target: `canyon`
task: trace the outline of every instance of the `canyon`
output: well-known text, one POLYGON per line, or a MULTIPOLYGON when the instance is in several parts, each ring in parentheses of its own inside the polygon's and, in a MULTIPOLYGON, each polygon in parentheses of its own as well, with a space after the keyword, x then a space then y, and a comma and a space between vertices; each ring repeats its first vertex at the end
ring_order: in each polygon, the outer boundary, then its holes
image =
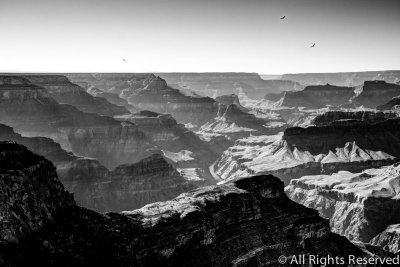
POLYGON ((330 223, 332 231, 345 236, 351 240, 366 242, 382 247, 394 253, 398 252, 399 241, 397 231, 396 224, 400 223, 400 215, 398 211, 400 207, 399 197, 400 191, 400 164, 395 164, 375 169, 368 169, 360 173, 354 173, 343 171, 329 175, 322 175, 304 176, 299 179, 293 179, 285 189, 286 192, 291 199, 308 207, 318 210, 322 217, 330 219, 330 223))
POLYGON ((317 212, 292 202, 284 193, 283 183, 273 176, 259 176, 243 179, 223 185, 200 188, 182 195, 171 201, 154 203, 137 210, 102 214, 76 206, 70 194, 66 192, 57 178, 54 166, 46 159, 34 154, 21 145, 0 141, 1 183, 7 187, 1 200, 2 217, 0 233, 6 233, 7 238, 2 240, 0 251, 0 262, 2 266, 50 265, 63 266, 85 266, 89 265, 104 266, 116 265, 121 266, 174 266, 178 265, 193 266, 263 266, 267 264, 277 265, 279 255, 310 254, 341 256, 351 255, 366 256, 371 255, 355 246, 343 237, 330 232, 328 222, 320 217, 317 212), (17 212, 10 210, 11 204, 17 212))
POLYGON ((100 212, 129 210, 141 207, 149 203, 168 200, 173 198, 184 192, 191 190, 199 186, 182 176, 165 158, 158 154, 154 154, 136 163, 132 164, 119 165, 114 170, 110 171, 95 159, 75 156, 73 153, 63 150, 60 145, 48 138, 44 137, 24 137, 19 134, 14 132, 12 128, 5 125, 0 124, 0 141, 13 141, 25 146, 33 152, 45 157, 50 160, 56 167, 56 171, 60 180, 66 189, 73 193, 77 204, 100 212))

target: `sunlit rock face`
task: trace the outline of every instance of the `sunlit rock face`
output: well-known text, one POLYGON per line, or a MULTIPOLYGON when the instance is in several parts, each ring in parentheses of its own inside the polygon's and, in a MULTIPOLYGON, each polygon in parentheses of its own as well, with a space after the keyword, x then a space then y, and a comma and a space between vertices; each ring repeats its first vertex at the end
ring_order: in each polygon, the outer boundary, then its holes
POLYGON ((289 107, 295 107, 318 108, 323 108, 328 105, 333 106, 338 106, 349 103, 350 99, 355 96, 354 92, 355 88, 351 87, 341 87, 327 84, 325 85, 318 85, 308 86, 304 88, 304 90, 299 91, 285 92, 283 99, 282 106, 289 107))
POLYGON ((379 107, 377 106, 383 105, 390 101, 394 97, 400 96, 400 84, 388 83, 384 81, 367 81, 363 83, 362 92, 352 101, 357 105, 361 105, 365 107, 374 108, 379 107))
POLYGON ((347 237, 351 240, 370 242, 375 245, 379 245, 393 252, 397 252, 396 248, 400 244, 396 240, 396 230, 390 225, 400 223, 400 215, 398 211, 400 207, 399 197, 400 191, 400 168, 398 164, 387 166, 377 169, 369 169, 359 173, 352 173, 343 171, 329 175, 323 175, 305 176, 299 179, 293 179, 286 188, 286 192, 291 199, 308 207, 318 210, 322 217, 329 218, 332 231, 338 233, 347 237))
POLYGON ((72 83, 66 76, 60 75, 23 75, 23 77, 27 79, 32 83, 46 89, 49 93, 51 97, 61 104, 68 104, 76 107, 80 110, 85 112, 94 113, 101 115, 110 116, 125 114, 130 112, 125 107, 114 104, 101 97, 95 97, 87 93, 85 89, 76 84, 72 83))
MULTIPOLYGON (((115 213, 100 214, 71 204, 68 197, 63 205, 54 205, 51 201, 59 199, 57 193, 63 188, 57 179, 42 179, 46 183, 38 183, 33 189, 24 185, 35 177, 31 173, 23 177, 18 172, 10 178, 23 182, 17 184, 16 189, 26 192, 26 196, 13 208, 22 208, 32 200, 49 199, 46 203, 47 207, 56 206, 53 221, 48 221, 27 233, 26 237, 13 244, 9 241, 3 241, 0 260, 3 266, 22 266, 31 265, 38 266, 59 265, 74 266, 162 266, 262 266, 266 264, 277 265, 279 255, 308 254, 317 254, 321 256, 343 256, 350 255, 367 256, 363 252, 343 237, 330 232, 328 222, 318 216, 317 212, 295 203, 288 199, 284 193, 282 182, 272 176, 258 176, 219 186, 201 188, 182 195, 171 201, 154 203, 138 210, 115 213)), ((47 215, 39 212, 42 206, 33 206, 31 212, 38 217, 26 217, 25 221, 28 226, 34 219, 41 220, 47 215)), ((1 199, 1 206, 18 196, 18 192, 13 191, 1 199)), ((1 233, 18 226, 18 222, 12 221, 9 225, 1 224, 1 233)), ((13 213, 5 209, 4 216, 13 216, 13 213)), ((46 173, 45 165, 39 168, 46 173)), ((2 181, 8 179, 1 173, 2 181)))
POLYGON ((400 251, 400 224, 392 224, 394 225, 389 225, 385 230, 373 238, 370 242, 373 245, 381 247, 385 250, 395 253, 399 253, 400 251))
POLYGON ((232 142, 238 139, 254 135, 260 135, 275 134, 285 129, 287 125, 281 120, 271 120, 263 118, 259 118, 249 112, 239 104, 234 103, 227 106, 220 104, 220 108, 217 117, 203 125, 200 129, 199 132, 203 134, 213 134, 222 135, 232 142))
POLYGON ((128 116, 115 117, 118 119, 127 120, 137 125, 142 132, 151 140, 152 144, 156 146, 165 157, 169 161, 186 177, 199 185, 210 184, 215 184, 214 180, 209 172, 209 167, 217 157, 216 151, 206 142, 199 138, 196 134, 189 130, 182 124, 178 124, 176 120, 169 114, 161 114, 150 111, 142 111, 128 116), (191 176, 186 175, 190 169, 191 176))
POLYGON ((127 122, 121 122, 109 117, 99 115, 92 113, 85 113, 72 106, 64 104, 60 104, 52 98, 48 92, 43 88, 32 84, 27 80, 21 77, 16 77, 2 76, 3 82, 0 86, 0 122, 13 127, 15 131, 27 136, 43 136, 51 138, 61 145, 64 149, 69 150, 78 155, 98 158, 101 163, 111 168, 123 163, 132 163, 150 155, 149 149, 153 148, 143 133, 134 124, 127 122))
POLYGON ((1 236, 0 243, 2 247, 7 244, 14 244, 26 237, 41 229, 44 225, 53 222, 56 216, 57 212, 66 207, 75 205, 72 195, 65 191, 60 181, 58 180, 55 168, 50 161, 29 151, 25 147, 12 142, 0 142, 0 190, 1 196, 0 215, 0 232, 1 236))
POLYGON ((211 98, 188 95, 181 92, 168 86, 165 80, 152 74, 102 74, 90 76, 90 74, 85 75, 76 74, 72 80, 83 80, 95 87, 106 92, 117 94, 139 110, 147 110, 162 113, 171 114, 179 123, 190 123, 197 127, 199 127, 207 121, 215 117, 218 110, 218 104, 211 98))
POLYGON ((99 212, 129 210, 141 207, 152 202, 169 200, 177 196, 181 193, 188 191, 196 186, 186 179, 161 156, 156 154, 149 157, 137 163, 118 166, 115 170, 110 171, 95 159, 75 156, 75 155, 62 149, 59 144, 48 138, 42 137, 24 137, 14 132, 11 127, 0 124, 0 141, 13 141, 25 146, 35 153, 45 157, 50 160, 56 167, 57 174, 66 189, 73 193, 78 205, 93 209, 99 212))
POLYGON ((226 150, 213 166, 213 170, 221 179, 226 180, 256 174, 271 173, 283 180, 287 185, 291 179, 306 175, 329 174, 342 170, 357 172, 370 168, 383 166, 395 162, 400 156, 399 140, 400 136, 399 119, 391 119, 373 124, 367 124, 354 121, 337 121, 328 126, 303 128, 295 127, 286 129, 282 135, 251 137, 237 140, 234 145, 226 150))
POLYGON ((355 72, 333 73, 310 73, 288 74, 284 74, 281 78, 294 81, 304 84, 309 85, 324 84, 328 83, 339 86, 355 86, 362 85, 365 81, 376 80, 383 80, 390 83, 398 82, 400 78, 400 71, 372 71, 368 72, 355 72))
POLYGON ((234 94, 242 94, 251 99, 261 99, 268 93, 297 90, 302 88, 302 86, 296 82, 288 80, 264 80, 256 73, 157 73, 157 75, 166 80, 171 87, 181 90, 183 92, 194 92, 200 95, 212 97, 234 94))
POLYGON ((362 123, 371 124, 381 122, 391 118, 395 118, 398 116, 394 113, 386 112, 361 111, 350 112, 339 111, 329 111, 314 117, 313 124, 317 126, 327 126, 333 123, 337 123, 338 121, 342 121, 354 120, 362 123))

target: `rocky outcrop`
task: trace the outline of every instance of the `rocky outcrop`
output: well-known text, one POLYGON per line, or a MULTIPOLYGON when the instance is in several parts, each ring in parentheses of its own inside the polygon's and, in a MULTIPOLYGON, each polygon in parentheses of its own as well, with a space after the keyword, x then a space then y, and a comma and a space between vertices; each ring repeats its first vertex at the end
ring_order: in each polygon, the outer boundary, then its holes
POLYGON ((25 147, 12 142, 0 142, 0 193, 1 197, 0 214, 0 245, 17 243, 26 236, 31 235, 40 229, 46 224, 53 222, 57 212, 66 207, 75 205, 72 195, 65 190, 57 177, 56 170, 50 161, 29 151, 25 147))
POLYGON ((393 253, 399 253, 400 251, 400 224, 393 224, 395 225, 390 225, 382 232, 375 237, 370 241, 371 244, 382 248, 387 251, 389 251, 393 253))
MULTIPOLYGON (((73 205, 58 209, 54 221, 45 224, 14 244, 3 242, 0 252, 0 261, 3 266, 87 266, 91 265, 102 266, 178 266, 252 266, 277 265, 279 255, 310 254, 337 256, 356 255, 366 255, 344 238, 330 232, 328 223, 319 217, 317 212, 290 201, 283 192, 283 184, 277 179, 271 176, 260 176, 241 180, 228 184, 198 189, 182 195, 171 201, 155 203, 134 211, 119 213, 110 213, 102 215, 73 205)), ((39 197, 46 194, 56 197, 53 193, 58 191, 38 183, 36 190, 26 191, 26 197, 14 207, 23 207, 35 193, 39 197)), ((1 206, 16 195, 13 191, 6 198, 2 198, 1 206)), ((32 179, 32 175, 18 176, 14 177, 23 181, 32 179)), ((3 216, 13 216, 12 212, 5 210, 3 216)), ((23 191, 29 188, 22 185, 16 188, 23 191)), ((32 212, 38 212, 40 208, 32 206, 32 212)), ((8 228, 3 223, 1 232, 8 228)))
POLYGON ((394 113, 386 112, 361 111, 350 112, 339 111, 329 111, 318 115, 314 118, 313 123, 316 126, 327 126, 333 123, 339 123, 350 120, 355 120, 355 121, 367 124, 372 124, 384 121, 388 119, 395 118, 398 116, 394 113))
POLYGON ((375 108, 388 102, 394 97, 400 96, 400 85, 392 83, 386 83, 385 81, 381 81, 365 81, 362 88, 362 92, 353 99, 353 101, 356 105, 360 105, 371 108, 375 108))
POLYGON ((169 85, 184 92, 191 91, 201 95, 212 97, 234 94, 244 94, 245 97, 252 99, 259 99, 268 93, 297 90, 302 88, 302 86, 296 82, 289 80, 283 80, 279 79, 273 80, 263 80, 258 73, 157 73, 157 75, 166 80, 169 85))
POLYGON ((95 159, 78 157, 73 154, 62 149, 59 144, 48 138, 42 137, 24 137, 14 132, 11 127, 0 124, 0 141, 14 141, 25 146, 32 151, 51 160, 56 167, 58 176, 66 189, 73 193, 78 204, 85 207, 93 209, 99 212, 129 210, 141 207, 152 202, 169 200, 186 191, 195 188, 194 184, 186 179, 162 157, 158 155, 153 155, 137 163, 118 166, 114 171, 110 171, 95 159))
POLYGON ((168 86, 165 80, 152 74, 107 74, 91 75, 78 74, 70 76, 72 80, 87 81, 90 85, 106 92, 117 94, 139 110, 150 110, 158 113, 171 114, 179 123, 190 123, 198 127, 207 121, 215 117, 218 110, 218 105, 213 98, 206 97, 202 97, 187 95, 179 91, 168 86))
POLYGON ((369 168, 384 166, 395 162, 400 156, 399 140, 400 136, 399 127, 400 119, 390 119, 376 124, 367 124, 354 121, 340 121, 327 126, 317 127, 313 126, 306 128, 294 127, 286 129, 283 135, 251 137, 237 140, 235 144, 224 152, 213 166, 213 170, 218 177, 224 180, 230 180, 234 178, 257 174, 273 174, 288 184, 290 180, 307 175, 329 174, 344 170, 355 172, 359 172, 369 168))
POLYGON ((281 105, 287 107, 294 107, 317 108, 323 108, 327 106, 339 106, 344 104, 349 103, 350 99, 355 96, 354 92, 355 88, 351 87, 341 87, 328 84, 324 85, 318 85, 308 86, 303 89, 305 90, 297 91, 293 91, 285 92, 282 103, 281 105))
POLYGON ((68 104, 76 107, 83 112, 95 113, 100 115, 111 116, 120 115, 130 113, 125 107, 111 103, 103 97, 95 97, 87 93, 85 89, 76 84, 70 82, 70 81, 66 76, 60 75, 24 75, 22 76, 34 84, 44 88, 49 92, 50 96, 60 103, 64 104, 68 104))
POLYGON ((92 113, 85 113, 72 106, 64 104, 60 104, 52 98, 48 92, 44 88, 31 84, 26 78, 11 76, 1 76, 0 78, 3 82, 0 86, 0 122, 13 127, 18 132, 26 136, 42 136, 51 138, 61 145, 64 149, 69 150, 81 156, 94 157, 110 168, 125 163, 132 163, 150 155, 149 149, 154 148, 144 134, 134 124, 127 122, 121 122, 109 117, 99 115, 92 113))
POLYGON ((104 98, 109 102, 116 105, 124 107, 129 111, 132 113, 137 112, 139 111, 133 106, 129 104, 127 100, 121 98, 118 94, 105 92, 98 89, 94 87, 90 87, 86 89, 88 93, 96 97, 100 97, 104 98))
POLYGON ((278 133, 286 128, 286 124, 281 120, 270 120, 257 117, 253 114, 250 113, 239 104, 231 104, 228 106, 221 104, 217 117, 211 121, 206 123, 200 128, 199 132, 203 134, 216 134, 221 135, 232 141, 252 135, 269 135, 278 133))
POLYGON ((229 95, 222 95, 215 98, 216 101, 220 103, 225 105, 226 106, 230 106, 228 105, 235 104, 240 105, 239 97, 235 94, 231 94, 229 95))
POLYGON ((396 97, 394 97, 389 101, 386 103, 382 105, 377 106, 376 109, 381 110, 398 110, 400 107, 400 96, 396 97))
POLYGON ((285 74, 280 78, 298 82, 302 84, 310 85, 323 84, 329 83, 334 85, 341 86, 355 86, 362 85, 365 81, 374 80, 383 80, 390 83, 394 83, 399 81, 400 77, 400 71, 395 70, 393 71, 378 71, 356 72, 329 73, 309 73, 289 74, 285 74))
POLYGON ((199 138, 196 134, 189 130, 182 124, 178 124, 176 120, 169 114, 161 114, 149 111, 143 111, 127 116, 116 117, 117 119, 126 120, 131 122, 138 126, 140 130, 144 133, 168 160, 185 175, 187 170, 190 169, 197 173, 196 177, 187 177, 200 185, 209 184, 214 184, 215 180, 211 176, 209 172, 209 167, 213 161, 217 159, 217 152, 208 144, 199 138))
POLYGON ((340 172, 329 175, 305 176, 299 179, 292 180, 286 190, 286 192, 291 199, 308 207, 318 210, 322 217, 330 219, 331 229, 335 232, 345 236, 352 240, 367 242, 371 241, 375 237, 376 237, 372 244, 379 245, 379 239, 382 238, 382 247, 385 247, 384 240, 384 235, 388 243, 392 241, 387 239, 391 228, 386 228, 393 224, 400 223, 400 215, 398 212, 400 205, 399 197, 400 191, 400 168, 398 164, 397 165, 387 166, 377 169, 369 169, 360 173, 340 172), (377 237, 379 233, 383 234, 377 237))

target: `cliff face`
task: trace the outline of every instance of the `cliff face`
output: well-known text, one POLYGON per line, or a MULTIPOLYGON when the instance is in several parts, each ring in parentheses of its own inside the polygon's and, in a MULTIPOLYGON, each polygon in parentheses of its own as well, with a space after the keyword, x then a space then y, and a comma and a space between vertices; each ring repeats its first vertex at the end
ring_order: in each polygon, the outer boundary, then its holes
POLYGON ((376 108, 379 110, 398 110, 400 106, 400 97, 393 97, 391 100, 386 103, 382 105, 377 106, 376 108))
POLYGON ((25 146, 32 151, 51 160, 56 167, 57 174, 66 189, 73 193, 78 205, 93 209, 99 212, 129 210, 141 207, 149 203, 168 200, 173 198, 184 192, 188 191, 196 187, 193 182, 186 179, 162 157, 156 154, 136 163, 128 165, 119 165, 115 170, 110 171, 95 159, 78 157, 62 149, 59 144, 48 138, 40 137, 24 137, 14 132, 11 127, 0 124, 0 141, 14 141, 25 146))
POLYGON ((368 72, 356 72, 334 73, 311 73, 289 74, 284 74, 281 78, 294 81, 304 84, 324 84, 328 83, 340 86, 353 86, 362 85, 365 81, 376 80, 383 80, 387 82, 394 83, 399 81, 400 77, 400 71, 372 71, 368 72))
POLYGON ((32 153, 23 146, 10 142, 0 142, 0 188, 1 200, 0 211, 1 215, 0 224, 0 245, 15 243, 41 229, 43 225, 48 224, 53 221, 56 213, 63 208, 75 205, 72 195, 65 191, 57 176, 55 169, 51 162, 42 157, 32 153))
POLYGON ((376 246, 381 247, 385 250, 395 253, 399 253, 400 251, 400 224, 393 224, 395 225, 390 225, 382 232, 375 237, 370 241, 371 244, 376 246))
POLYGON ((376 108, 376 107, 384 104, 391 100, 392 98, 400 95, 400 84, 387 83, 384 81, 366 81, 363 86, 362 91, 357 97, 355 97, 353 101, 358 105, 362 105, 366 107, 372 108, 376 108))
POLYGON ((126 116, 117 117, 117 119, 126 120, 134 123, 152 142, 166 158, 170 162, 186 177, 193 180, 200 185, 209 184, 214 184, 215 182, 209 171, 209 166, 217 159, 217 154, 211 146, 199 138, 196 134, 189 130, 183 125, 178 123, 170 114, 163 114, 147 111, 141 111, 141 112, 126 116), (188 176, 188 172, 194 174, 188 176))
POLYGON ((348 103, 351 98, 355 96, 354 92, 355 88, 351 87, 340 87, 327 84, 325 85, 319 85, 309 86, 305 87, 303 91, 292 91, 286 92, 283 99, 282 106, 289 107, 295 107, 318 108, 322 108, 328 105, 333 106, 339 106, 348 103))
POLYGON ((302 88, 302 86, 296 82, 289 80, 264 80, 256 73, 157 73, 157 75, 166 80, 169 85, 184 92, 189 91, 196 92, 197 94, 212 97, 233 94, 242 94, 251 99, 259 99, 268 93, 297 90, 302 88))
POLYGON ((68 104, 76 107, 83 112, 95 113, 100 115, 111 116, 119 115, 129 113, 129 112, 125 107, 113 104, 104 98, 100 97, 95 97, 87 93, 85 89, 76 84, 70 82, 66 76, 60 75, 24 75, 22 76, 31 82, 31 83, 44 88, 49 92, 50 96, 60 103, 64 104, 68 104))
MULTIPOLYGON (((38 266, 86 266, 90 265, 105 266, 162 266, 263 266, 267 264, 277 265, 279 255, 289 255, 306 253, 330 256, 365 255, 361 251, 344 238, 330 232, 328 222, 320 218, 317 213, 289 200, 283 192, 283 184, 277 179, 271 176, 258 176, 219 186, 201 188, 182 195, 171 201, 155 203, 131 212, 100 214, 75 206, 58 209, 54 221, 41 226, 15 244, 4 242, 0 253, 2 266, 23 266, 28 264, 38 266)), ((38 184, 37 190, 27 191, 27 197, 16 207, 23 206, 33 194, 45 194, 44 185, 38 184)), ((22 181, 32 178, 28 176, 18 176, 22 181)), ((56 190, 51 188, 47 192, 51 197, 56 190)), ((14 193, 8 196, 4 201, 14 197, 14 193)), ((8 228, 1 225, 3 231, 8 228)), ((7 210, 4 215, 11 215, 7 210)))
POLYGON ((199 131, 202 134, 215 134, 224 136, 231 141, 235 141, 238 139, 247 137, 251 135, 269 135, 278 133, 286 128, 286 124, 281 120, 271 120, 263 118, 259 118, 249 112, 239 104, 231 104, 228 106, 221 104, 217 117, 202 126, 199 131))
POLYGON ((313 123, 316 126, 326 126, 337 123, 342 123, 348 120, 355 120, 362 123, 368 124, 372 124, 384 121, 388 119, 395 118, 398 116, 394 113, 386 112, 358 111, 354 112, 334 111, 329 111, 322 114, 318 115, 314 118, 313 123))
POLYGON ((118 106, 120 106, 124 107, 129 111, 133 113, 138 111, 135 107, 129 104, 127 100, 120 98, 118 94, 105 92, 93 87, 88 86, 90 87, 86 89, 88 93, 96 97, 100 97, 104 98, 109 102, 118 106))
POLYGON ((185 123, 190 123, 199 126, 216 116, 218 109, 218 105, 214 100, 208 97, 200 97, 186 95, 179 91, 168 86, 165 80, 152 74, 100 74, 94 77, 89 74, 87 76, 77 74, 71 76, 73 80, 83 80, 105 92, 114 93, 118 94, 121 98, 125 99, 139 110, 148 110, 161 113, 171 114, 178 122, 185 123))
POLYGON ((387 243, 394 242, 387 239, 390 231, 386 228, 393 224, 400 222, 400 215, 397 210, 400 208, 399 195, 400 169, 398 165, 392 165, 383 167, 379 169, 368 169, 361 173, 341 172, 329 175, 305 176, 299 179, 292 180, 286 190, 287 194, 291 199, 308 207, 318 210, 323 217, 330 219, 331 229, 335 232, 345 236, 352 240, 370 242, 375 236, 379 235, 372 243, 376 245, 380 244, 384 247, 385 238, 387 243))
POLYGON ((270 173, 280 178, 287 184, 290 180, 306 175, 329 174, 342 170, 357 172, 373 167, 377 167, 393 163, 400 157, 399 137, 399 119, 390 119, 376 124, 368 124, 351 121, 337 122, 327 126, 302 128, 296 127, 286 129, 283 135, 251 137, 237 140, 235 145, 226 150, 212 167, 216 175, 225 180, 256 174, 270 173))
POLYGON ((12 80, 19 84, 10 85, 11 82, 3 83, 0 87, 0 122, 13 127, 16 131, 28 136, 43 136, 51 138, 61 145, 65 150, 70 150, 79 155, 98 158, 104 164, 108 167, 114 167, 119 164, 126 163, 131 163, 151 154, 147 150, 153 147, 146 138, 142 132, 136 126, 131 123, 120 122, 112 118, 91 113, 85 113, 70 105, 60 104, 54 100, 46 90, 41 87, 32 84, 27 80, 21 77, 1 76, 0 80, 6 79, 3 81, 12 80))

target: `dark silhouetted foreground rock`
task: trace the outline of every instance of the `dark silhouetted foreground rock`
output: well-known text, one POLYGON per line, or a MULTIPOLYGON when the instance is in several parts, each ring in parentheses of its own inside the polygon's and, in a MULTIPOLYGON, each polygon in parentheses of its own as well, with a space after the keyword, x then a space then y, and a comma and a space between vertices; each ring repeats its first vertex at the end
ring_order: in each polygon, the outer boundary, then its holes
POLYGON ((0 262, 2 266, 185 266, 254 266, 277 265, 279 255, 289 255, 306 253, 335 256, 362 255, 361 251, 344 238, 330 232, 328 222, 318 216, 316 211, 306 208, 289 200, 283 192, 283 183, 272 176, 259 176, 240 180, 229 184, 202 188, 183 194, 171 201, 155 203, 131 212, 100 214, 74 205, 69 195, 63 191, 62 185, 55 177, 55 170, 51 163, 33 154, 20 145, 1 143, 2 158, 13 170, 2 168, 0 178, 3 184, 11 179, 14 188, 1 198, 2 215, 1 234, 6 233, 20 225, 20 220, 15 221, 3 220, 14 216, 14 210, 30 207, 30 213, 37 216, 24 217, 24 225, 30 225, 34 221, 43 220, 41 224, 22 235, 10 234, 19 238, 12 240, 3 239, 0 249, 0 262), (24 191, 23 197, 13 204, 13 209, 3 208, 19 196, 24 191), (52 220, 44 220, 49 216, 40 210, 51 210, 57 213, 51 216, 52 220), (31 186, 38 178, 42 181, 31 186), (41 205, 28 205, 31 203, 41 203, 41 205), (30 172, 35 166, 37 172, 30 172))
POLYGON ((95 159, 79 157, 70 152, 63 150, 60 146, 51 139, 44 137, 24 137, 14 132, 11 127, 0 124, 0 141, 14 141, 25 146, 32 151, 51 160, 56 167, 58 176, 65 187, 74 194, 77 204, 100 212, 130 210, 138 208, 153 202, 169 200, 196 187, 187 180, 161 156, 156 154, 144 159, 137 163, 121 165, 114 170, 110 171, 95 159))

